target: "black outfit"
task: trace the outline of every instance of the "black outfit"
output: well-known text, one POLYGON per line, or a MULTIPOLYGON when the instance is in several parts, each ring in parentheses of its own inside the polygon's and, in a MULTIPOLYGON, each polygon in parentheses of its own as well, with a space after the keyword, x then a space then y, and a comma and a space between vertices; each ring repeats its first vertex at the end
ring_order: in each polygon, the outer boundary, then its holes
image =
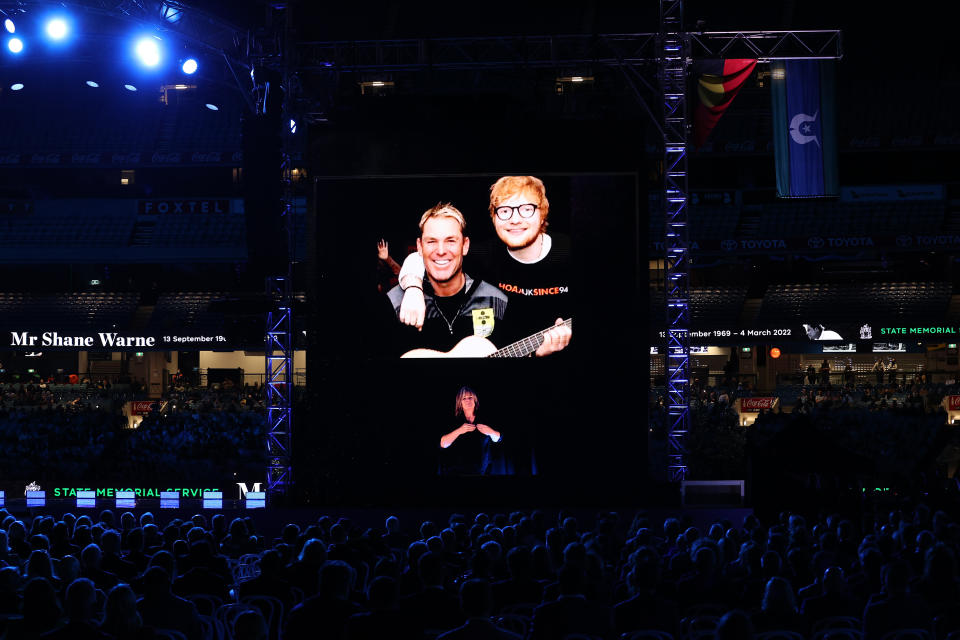
POLYGON ((445 297, 435 296, 428 280, 424 280, 425 317, 422 332, 399 322, 398 317, 404 291, 397 285, 386 294, 393 308, 393 317, 390 323, 396 332, 393 344, 397 356, 416 348, 427 348, 445 352, 450 350, 463 338, 476 335, 496 341, 504 330, 503 323, 507 308, 507 297, 491 285, 481 280, 475 280, 465 274, 465 287, 457 294, 445 297))
POLYGON ((571 318, 573 311, 570 291, 572 281, 570 240, 566 236, 549 234, 552 242, 549 253, 540 261, 533 263, 522 263, 513 258, 504 244, 498 239, 473 247, 470 256, 471 261, 476 258, 478 272, 489 282, 506 294, 509 301, 510 315, 510 329, 500 337, 501 342, 494 342, 500 348, 552 326, 558 317, 565 319, 571 318))
MULTIPOLYGON (((506 465, 499 450, 500 444, 493 442, 491 438, 478 430, 460 435, 447 449, 440 449, 438 473, 442 475, 502 475, 506 473, 506 465)), ((464 422, 460 422, 444 433, 457 429, 464 422)))

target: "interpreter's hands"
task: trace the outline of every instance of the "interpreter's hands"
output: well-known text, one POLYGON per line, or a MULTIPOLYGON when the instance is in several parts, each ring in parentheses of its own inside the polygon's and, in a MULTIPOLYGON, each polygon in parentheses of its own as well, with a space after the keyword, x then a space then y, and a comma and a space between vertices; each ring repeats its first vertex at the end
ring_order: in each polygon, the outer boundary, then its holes
POLYGON ((477 425, 470 423, 465 422, 461 425, 459 429, 461 435, 467 433, 477 430, 477 425))
POLYGON ((399 319, 403 324, 414 326, 419 330, 422 330, 425 316, 425 305, 424 294, 421 288, 409 287, 404 290, 399 313, 399 319))
POLYGON ((497 431, 488 426, 484 424, 478 424, 475 428, 483 434, 488 436, 492 436, 499 435, 497 431))
POLYGON ((535 356, 540 357, 545 356, 555 352, 563 350, 570 342, 572 335, 572 331, 571 327, 564 325, 563 318, 556 318, 555 326, 544 334, 544 341, 536 351, 535 356))
POLYGON ((385 239, 381 239, 377 244, 378 259, 385 261, 389 259, 388 243, 385 239))

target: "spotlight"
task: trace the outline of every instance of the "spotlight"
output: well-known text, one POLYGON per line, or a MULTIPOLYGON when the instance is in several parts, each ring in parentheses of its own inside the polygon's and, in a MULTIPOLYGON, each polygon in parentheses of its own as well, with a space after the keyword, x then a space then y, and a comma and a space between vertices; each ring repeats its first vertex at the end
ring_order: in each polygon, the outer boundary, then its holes
POLYGON ((53 18, 47 22, 45 30, 49 37, 54 40, 62 40, 68 33, 68 26, 66 21, 62 18, 53 18))
POLYGON ((144 37, 137 41, 135 48, 136 55, 144 65, 150 67, 154 67, 158 65, 160 61, 160 49, 158 43, 158 39, 154 37, 144 37))
POLYGON ((7 32, 11 34, 15 32, 15 24, 11 19, 7 18, 4 21, 4 26, 7 32))
POLYGON ((290 118, 289 123, 289 129, 291 134, 295 134, 297 130, 297 124, 295 120, 290 118))
POLYGON ((15 83, 10 86, 11 91, 19 91, 23 89, 24 88, 24 84, 20 83, 15 83))
POLYGON ((92 80, 88 80, 85 84, 90 87, 93 88, 98 88, 99 84, 96 82, 92 80))
POLYGON ((125 84, 124 87, 127 90, 132 92, 136 92, 137 88, 133 85, 129 84, 125 84))
POLYGON ((19 38, 15 37, 8 40, 7 45, 8 50, 12 53, 17 54, 21 53, 23 49, 23 41, 19 38))
POLYGON ((208 109, 212 111, 219 111, 219 107, 217 105, 209 103, 206 103, 205 106, 208 109))
POLYGON ((198 68, 198 64, 196 60, 192 58, 188 58, 183 62, 182 67, 182 71, 186 74, 190 75, 195 73, 198 68))

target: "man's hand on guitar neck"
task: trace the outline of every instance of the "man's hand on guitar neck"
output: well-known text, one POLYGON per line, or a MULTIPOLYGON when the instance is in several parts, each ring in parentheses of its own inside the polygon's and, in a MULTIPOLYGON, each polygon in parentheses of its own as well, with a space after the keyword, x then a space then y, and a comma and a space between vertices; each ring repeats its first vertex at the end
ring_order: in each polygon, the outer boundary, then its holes
POLYGON ((569 326, 565 325, 562 318, 557 318, 554 328, 544 333, 544 341, 536 351, 535 356, 540 357, 545 356, 555 352, 563 350, 570 342, 572 335, 572 330, 569 326))

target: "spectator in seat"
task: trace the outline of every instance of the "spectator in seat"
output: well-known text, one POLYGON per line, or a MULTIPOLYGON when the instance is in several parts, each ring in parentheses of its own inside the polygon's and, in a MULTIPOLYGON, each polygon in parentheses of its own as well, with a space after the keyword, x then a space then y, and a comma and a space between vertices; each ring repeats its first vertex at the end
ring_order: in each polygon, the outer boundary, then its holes
POLYGON ((862 602, 848 593, 842 568, 832 567, 825 570, 821 583, 821 593, 814 595, 803 600, 801 607, 801 614, 808 628, 812 628, 816 622, 827 617, 848 616, 859 618, 863 610, 862 602))
POLYGON ((467 580, 460 586, 460 605, 466 621, 463 625, 441 634, 437 640, 522 640, 522 636, 496 627, 490 618, 492 603, 492 596, 489 583, 485 580, 467 580))
POLYGON ((0 568, 0 616, 5 615, 14 615, 20 613, 19 607, 21 580, 16 567, 9 566, 0 568))
POLYGON ((957 578, 955 558, 952 550, 943 543, 937 543, 926 551, 923 575, 917 581, 913 590, 922 596, 934 611, 934 615, 939 615, 956 606, 960 603, 960 583, 957 578))
POLYGON ((428 551, 419 558, 417 565, 422 589, 402 599, 400 608, 406 612, 413 624, 421 632, 429 630, 448 630, 458 626, 464 622, 457 597, 444 590, 445 568, 442 553, 428 551))
POLYGON ((883 586, 882 592, 872 596, 863 613, 863 628, 864 640, 878 640, 891 631, 904 628, 925 629, 931 634, 933 617, 931 609, 920 595, 908 592, 909 568, 905 561, 896 560, 884 566, 881 572, 881 578, 883 586))
POLYGON ((242 613, 234 620, 232 640, 267 640, 269 635, 267 623, 262 614, 256 611, 249 610, 242 613))
POLYGON ((583 592, 582 573, 570 563, 559 570, 559 586, 560 594, 556 601, 543 603, 534 610, 531 640, 561 640, 570 634, 582 634, 604 638, 614 638, 614 632, 612 611, 610 607, 588 602, 583 592))
POLYGON ((617 633, 622 634, 641 629, 655 629, 667 632, 676 637, 679 615, 677 603, 667 599, 659 592, 660 582, 660 558, 653 548, 645 546, 636 550, 627 561, 630 568, 626 579, 628 588, 632 597, 614 606, 614 620, 617 633))
POLYGON ((137 608, 145 624, 157 628, 173 629, 182 633, 190 640, 201 640, 201 628, 196 606, 191 602, 174 595, 171 590, 170 574, 161 567, 155 566, 147 570, 142 581, 144 595, 138 600, 137 608))
POLYGON ((144 626, 142 619, 137 609, 137 597, 129 585, 121 584, 112 588, 107 596, 104 611, 104 618, 100 629, 117 640, 151 640, 157 637, 152 628, 144 626))
POLYGON ((791 585, 784 577, 773 577, 768 580, 762 602, 761 610, 753 616, 753 625, 758 633, 767 631, 782 630, 790 630, 803 633, 804 627, 796 606, 795 600, 791 585))
POLYGON ((213 595, 225 601, 229 599, 229 590, 228 585, 232 582, 232 578, 219 572, 212 570, 209 564, 212 554, 210 544, 207 540, 203 539, 195 542, 191 545, 188 558, 193 566, 173 582, 173 591, 180 596, 186 596, 194 594, 204 594, 213 595))
POLYGON ((70 584, 66 591, 65 605, 67 610, 68 620, 66 625, 43 635, 44 640, 110 640, 111 636, 101 631, 95 620, 96 616, 96 603, 97 591, 93 582, 85 578, 79 578, 70 584))
POLYGON ((241 599, 246 596, 261 595, 272 597, 282 601, 285 611, 289 611, 293 606, 293 594, 290 583, 281 577, 283 566, 281 557, 278 551, 274 549, 263 552, 259 565, 261 572, 259 576, 241 583, 239 587, 241 599))
POLYGON ((360 606, 349 600, 354 581, 355 572, 347 562, 333 560, 326 563, 322 568, 320 574, 320 587, 318 593, 293 608, 287 618, 286 627, 282 636, 283 640, 313 640, 317 638, 340 638, 343 634, 349 618, 353 615, 362 611, 360 606))
POLYGON ((99 589, 106 592, 119 582, 118 578, 113 574, 102 569, 101 565, 102 555, 100 547, 93 543, 86 545, 81 553, 81 576, 90 579, 95 585, 99 589))
MULTIPOLYGON (((120 546, 121 538, 119 533, 115 530, 110 529, 104 532, 101 536, 100 544, 102 549, 101 567, 106 571, 114 575, 123 580, 128 581, 138 574, 136 566, 132 563, 122 558, 120 554, 120 546)), ((106 511, 103 513, 110 513, 106 511)))
POLYGON ((292 586, 301 589, 306 597, 314 595, 318 592, 320 569, 327 560, 327 550, 321 539, 311 537, 304 545, 297 559, 286 568, 286 577, 292 586))
POLYGON ((743 611, 738 609, 727 612, 720 620, 716 629, 715 636, 715 640, 750 640, 754 637, 753 626, 749 616, 743 611))
POLYGON ((5 636, 5 640, 33 640, 60 627, 63 623, 62 613, 56 593, 50 583, 42 578, 36 578, 27 582, 26 586, 23 591, 22 618, 8 620, 5 636))
POLYGON ((347 622, 345 633, 346 640, 379 640, 383 638, 413 638, 418 635, 408 619, 399 609, 398 584, 394 578, 386 576, 377 576, 370 584, 367 595, 367 600, 370 611, 353 614, 347 622))
POLYGON ((495 611, 499 612, 506 607, 518 604, 538 604, 542 601, 543 591, 543 585, 533 578, 533 568, 530 550, 525 546, 519 546, 510 550, 507 554, 507 565, 511 577, 492 584, 492 591, 495 611))

